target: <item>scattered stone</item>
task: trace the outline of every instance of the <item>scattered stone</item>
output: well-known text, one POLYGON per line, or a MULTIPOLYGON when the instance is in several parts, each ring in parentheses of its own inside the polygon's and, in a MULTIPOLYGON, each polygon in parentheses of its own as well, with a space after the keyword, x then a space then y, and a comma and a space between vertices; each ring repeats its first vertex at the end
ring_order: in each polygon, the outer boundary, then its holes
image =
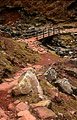
POLYGON ((38 71, 43 67, 40 65, 34 65, 33 68, 34 69, 37 71, 38 71))
POLYGON ((58 116, 62 118, 65 116, 61 113, 59 112, 58 112, 58 116))
POLYGON ((23 120, 36 120, 36 118, 32 115, 31 114, 28 110, 23 110, 25 111, 21 111, 17 114, 19 118, 20 117, 24 117, 26 119, 20 119, 23 120))
POLYGON ((49 90, 49 94, 50 94, 52 99, 54 99, 54 98, 59 96, 59 93, 58 88, 54 87, 53 87, 49 90))
POLYGON ((70 59, 69 63, 72 63, 70 64, 74 65, 72 64, 77 65, 77 58, 75 59, 70 59))
POLYGON ((15 110, 15 108, 14 104, 11 103, 10 105, 9 103, 8 110, 13 111, 15 110))
POLYGON ((71 85, 73 84, 69 84, 71 83, 67 80, 69 79, 64 78, 59 80, 58 80, 54 83, 57 84, 58 84, 58 85, 62 90, 64 92, 71 95, 73 94, 76 89, 77 91, 77 88, 73 86, 71 85))
POLYGON ((17 100, 13 103, 16 105, 20 103, 20 100, 17 100))
POLYGON ((51 106, 51 100, 44 100, 37 103, 33 104, 30 104, 31 108, 42 107, 46 107, 50 108, 51 106))
POLYGON ((57 103, 61 103, 61 99, 59 95, 58 97, 56 96, 55 96, 52 101, 56 102, 57 103))
POLYGON ((28 63, 27 64, 28 67, 32 67, 32 65, 28 63))
POLYGON ((12 95, 7 95, 7 98, 10 98, 11 96, 12 95))
POLYGON ((70 111, 68 112, 72 115, 77 114, 77 111, 70 111))
POLYGON ((26 104, 22 102, 21 102, 16 106, 16 110, 19 112, 20 111, 29 110, 29 106, 26 104))
POLYGON ((77 68, 65 68, 65 70, 64 68, 65 72, 69 73, 68 74, 77 78, 77 68))
POLYGON ((77 96, 73 94, 72 95, 75 100, 77 100, 77 96))
POLYGON ((8 117, 2 109, 0 107, 0 118, 4 118, 7 119, 8 117))
POLYGON ((15 95, 26 94, 30 93, 31 91, 35 94, 42 94, 43 96, 43 92, 38 80, 33 69, 31 69, 29 70, 20 76, 19 80, 18 81, 18 85, 16 86, 12 89, 12 93, 15 95))
POLYGON ((58 75, 57 74, 57 73, 54 68, 50 67, 44 74, 46 78, 49 82, 51 82, 55 80, 57 80, 58 75))
POLYGON ((6 120, 5 116, 4 118, 3 116, 0 120, 6 120))
POLYGON ((53 111, 45 107, 38 107, 34 109, 34 111, 38 117, 44 120, 47 119, 52 118, 56 118, 57 116, 53 111))
POLYGON ((9 83, 9 84, 6 82, 5 82, 1 84, 0 85, 0 91, 4 91, 3 90, 5 91, 8 90, 12 88, 16 85, 17 85, 18 81, 17 80, 13 80, 15 81, 9 83))
POLYGON ((26 120, 25 117, 22 117, 17 120, 26 120))

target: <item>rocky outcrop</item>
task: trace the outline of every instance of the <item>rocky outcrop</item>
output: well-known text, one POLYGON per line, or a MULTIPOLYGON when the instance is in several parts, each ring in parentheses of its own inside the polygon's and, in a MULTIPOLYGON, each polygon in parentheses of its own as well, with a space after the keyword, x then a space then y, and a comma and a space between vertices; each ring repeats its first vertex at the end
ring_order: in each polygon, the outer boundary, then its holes
POLYGON ((57 73, 54 68, 50 67, 44 74, 46 78, 49 82, 51 82, 55 80, 57 80, 58 75, 57 74, 57 73))
POLYGON ((29 70, 22 75, 20 76, 19 80, 18 85, 13 88, 12 91, 12 92, 14 95, 27 94, 31 92, 33 92, 35 94, 39 94, 43 95, 43 92, 38 80, 33 69, 31 69, 29 70))
POLYGON ((69 81, 68 79, 64 78, 62 79, 58 80, 54 83, 57 84, 58 84, 59 88, 61 88, 62 91, 68 94, 73 95, 71 94, 76 94, 76 92, 73 92, 77 90, 77 88, 72 85, 69 81))

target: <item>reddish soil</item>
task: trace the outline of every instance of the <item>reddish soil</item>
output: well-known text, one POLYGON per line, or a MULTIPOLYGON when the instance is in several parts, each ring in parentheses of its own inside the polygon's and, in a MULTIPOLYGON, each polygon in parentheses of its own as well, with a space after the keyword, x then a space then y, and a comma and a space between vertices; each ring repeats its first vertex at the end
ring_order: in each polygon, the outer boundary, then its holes
POLYGON ((7 106, 12 102, 13 102, 13 98, 9 95, 7 91, 0 91, 0 107, 5 110, 7 110, 7 106))
MULTIPOLYGON (((22 73, 23 73, 28 69, 35 67, 35 71, 37 68, 39 69, 45 66, 47 67, 51 66, 56 63, 57 63, 62 60, 60 57, 53 55, 47 51, 47 48, 45 52, 45 47, 41 45, 40 46, 38 42, 36 42, 36 40, 32 38, 33 39, 30 39, 26 41, 21 40, 19 41, 28 43, 28 46, 32 48, 31 49, 37 48, 34 50, 37 51, 39 54, 41 58, 41 59, 37 64, 33 66, 34 65, 29 65, 26 67, 22 69, 15 74, 14 78, 8 79, 6 79, 6 83, 4 85, 3 82, 0 86, 2 86, 2 91, 0 88, 0 107, 7 113, 5 114, 9 116, 9 118, 16 120, 17 120, 16 115, 16 111, 8 111, 8 106, 11 102, 12 104, 14 100, 13 99, 10 95, 10 92, 8 92, 17 82, 17 80, 22 73), (39 52, 42 47, 43 51, 39 52)), ((57 68, 55 65, 55 67, 57 71, 60 76, 61 78, 61 76, 69 78, 70 77, 63 72, 65 71, 59 70, 59 65, 57 68)), ((70 78, 70 81, 72 81, 72 78, 70 78)))
POLYGON ((59 61, 61 59, 59 57, 52 55, 48 53, 49 54, 40 55, 42 59, 40 61, 38 64, 44 66, 44 65, 47 66, 52 65, 59 61))
POLYGON ((0 14, 0 18, 3 18, 4 20, 3 24, 10 24, 14 25, 14 24, 16 21, 17 20, 20 18, 20 15, 17 10, 5 10, 1 13, 0 14))
MULTIPOLYGON (((10 96, 8 92, 14 83, 15 81, 16 83, 16 81, 20 75, 26 71, 26 70, 32 68, 30 67, 34 67, 33 66, 29 67, 27 69, 27 67, 23 69, 22 69, 15 74, 14 78, 8 79, 5 80, 9 82, 5 82, 7 83, 5 84, 2 83, 0 86, 1 86, 0 89, 1 87, 0 92, 0 106, 3 110, 4 108, 4 112, 5 111, 9 110, 7 109, 9 104, 13 102, 13 98, 10 96)), ((42 56, 40 53, 41 59, 35 66, 38 67, 39 64, 41 67, 46 66, 52 65, 53 64, 57 62, 58 62, 58 61, 60 58, 50 54, 51 53, 44 53, 42 56)), ((35 42, 35 39, 31 38, 33 39, 27 40, 28 41, 25 40, 24 42, 29 42, 30 40, 30 44, 32 40, 32 42, 35 42)), ((31 48, 32 50, 32 47, 31 48)), ((45 48, 44 49, 45 51, 45 48)))

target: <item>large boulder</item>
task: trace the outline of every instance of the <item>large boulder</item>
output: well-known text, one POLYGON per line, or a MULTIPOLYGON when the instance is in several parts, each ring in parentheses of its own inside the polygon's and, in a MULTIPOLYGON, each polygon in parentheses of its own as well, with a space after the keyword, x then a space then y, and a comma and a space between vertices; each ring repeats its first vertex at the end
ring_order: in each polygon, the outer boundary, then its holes
POLYGON ((31 91, 35 94, 39 94, 43 95, 43 92, 38 80, 33 69, 31 69, 29 70, 20 76, 20 77, 18 81, 18 85, 16 86, 12 89, 12 93, 15 95, 26 94, 30 93, 31 91))
POLYGON ((56 84, 60 87, 58 88, 61 88, 62 91, 68 94, 73 95, 71 94, 76 94, 76 92, 77 88, 72 85, 68 80, 69 79, 64 78, 59 80, 58 80, 54 83, 56 84))
POLYGON ((58 75, 57 74, 57 73, 54 68, 50 67, 44 74, 46 78, 49 82, 51 82, 55 80, 57 80, 58 75))

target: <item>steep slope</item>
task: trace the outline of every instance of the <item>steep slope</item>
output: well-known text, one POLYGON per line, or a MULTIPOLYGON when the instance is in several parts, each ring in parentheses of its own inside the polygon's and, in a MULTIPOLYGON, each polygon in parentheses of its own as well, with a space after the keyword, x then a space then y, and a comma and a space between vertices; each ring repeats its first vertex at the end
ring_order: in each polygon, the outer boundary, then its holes
POLYGON ((28 19, 32 20, 32 18, 38 16, 42 17, 41 19, 43 20, 43 16, 47 22, 49 20, 52 21, 56 19, 58 19, 60 21, 67 20, 71 20, 76 21, 77 16, 76 11, 77 13, 77 4, 76 0, 69 0, 71 1, 63 0, 38 0, 40 1, 36 0, 29 0, 31 1, 25 0, 4 0, 6 1, 1 0, 0 3, 0 16, 1 22, 4 22, 5 24, 5 21, 13 21, 12 18, 16 19, 14 21, 18 19, 19 18, 26 18, 24 19, 30 18, 28 19), (9 20, 6 20, 7 19, 9 20))
POLYGON ((32 63, 32 64, 37 62, 39 60, 39 56, 29 48, 28 47, 27 45, 23 43, 19 43, 14 40, 10 38, 0 37, 0 57, 1 55, 0 62, 0 81, 2 81, 2 79, 8 77, 14 73, 20 68, 25 67, 27 63, 32 63))

